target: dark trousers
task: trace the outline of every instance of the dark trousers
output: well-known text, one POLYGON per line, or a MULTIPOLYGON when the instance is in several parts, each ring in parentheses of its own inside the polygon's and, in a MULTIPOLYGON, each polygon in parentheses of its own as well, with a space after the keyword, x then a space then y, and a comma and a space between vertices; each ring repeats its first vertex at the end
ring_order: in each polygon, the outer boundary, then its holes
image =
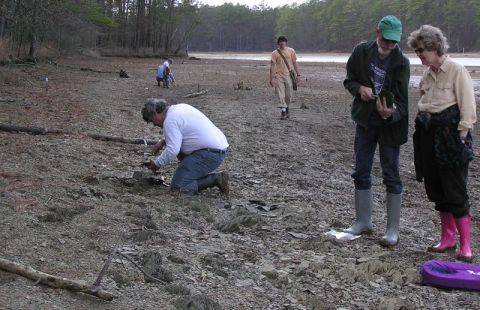
MULTIPOLYGON (((355 188, 358 190, 364 190, 372 188, 372 182, 371 173, 374 159, 374 155, 378 144, 378 132, 379 128, 371 127, 367 129, 357 124, 354 144, 355 158, 355 168, 352 177, 354 180, 355 188)), ((386 187, 386 192, 393 194, 402 194, 403 186, 400 178, 399 169, 399 158, 400 146, 390 146, 379 144, 380 161, 382 170, 383 183, 386 187)))
POLYGON ((419 128, 416 133, 418 135, 421 148, 420 158, 423 170, 424 178, 424 184, 428 199, 435 203, 435 209, 438 211, 452 213, 455 218, 463 217, 468 215, 470 206, 468 201, 469 197, 467 191, 468 164, 455 168, 439 168, 436 161, 434 141, 434 127, 430 127, 429 129, 419 128))

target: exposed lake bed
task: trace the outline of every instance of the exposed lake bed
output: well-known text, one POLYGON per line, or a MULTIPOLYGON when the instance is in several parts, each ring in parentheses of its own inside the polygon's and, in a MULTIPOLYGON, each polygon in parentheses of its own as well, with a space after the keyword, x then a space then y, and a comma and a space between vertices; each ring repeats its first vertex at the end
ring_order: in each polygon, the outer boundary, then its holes
MULTIPOLYGON (((163 89, 156 86, 154 74, 159 59, 100 58, 69 58, 60 61, 58 66, 45 65, 23 68, 8 68, 0 83, 2 113, 0 119, 2 123, 63 129, 79 133, 90 132, 135 138, 160 139, 158 131, 142 121, 140 110, 147 97, 163 97, 172 102, 186 102, 201 110, 224 131, 231 145, 231 151, 224 167, 231 175, 231 195, 228 199, 213 189, 193 197, 170 193, 166 187, 132 177, 149 173, 140 164, 151 157, 147 146, 95 141, 81 134, 37 136, 1 132, 0 223, 1 256, 57 275, 93 283, 120 234, 125 233, 121 249, 139 263, 156 253, 165 283, 151 283, 127 261, 117 256, 101 285, 120 297, 109 303, 61 290, 50 289, 25 279, 0 273, 0 304, 8 308, 119 309, 186 309, 188 304, 208 304, 213 309, 275 309, 398 308, 411 309, 474 308, 480 301, 479 295, 473 292, 437 289, 421 285, 416 268, 430 259, 453 260, 453 255, 428 253, 425 249, 437 241, 439 225, 433 206, 427 200, 422 184, 415 181, 411 140, 401 148, 401 176, 405 187, 399 246, 391 250, 380 247, 377 242, 384 232, 386 221, 384 191, 377 157, 374 166, 374 234, 351 242, 337 242, 323 235, 330 230, 347 227, 354 219, 352 170, 354 125, 350 118, 351 97, 343 87, 344 64, 301 62, 302 79, 292 107, 290 120, 280 121, 273 90, 268 85, 268 61, 222 60, 207 59, 175 61, 172 67, 177 81, 172 89, 163 89), (186 94, 204 89, 209 92, 197 98, 183 98, 186 94), (125 69, 131 77, 120 80, 117 71, 125 69), (251 90, 234 90, 240 81, 251 90), (50 89, 46 90, 42 80, 49 76, 50 89), (302 101, 309 109, 299 109, 302 101)), ((479 162, 473 160, 469 182, 473 215, 472 240, 479 240, 479 162)), ((418 93, 413 84, 410 93, 410 138, 412 134, 418 93)), ((171 165, 160 172, 169 181, 176 165, 171 165)), ((420 77, 423 67, 413 65, 412 76, 420 77)), ((479 253, 478 242, 473 241, 473 251, 479 253)), ((478 70, 471 75, 478 80, 478 70)))

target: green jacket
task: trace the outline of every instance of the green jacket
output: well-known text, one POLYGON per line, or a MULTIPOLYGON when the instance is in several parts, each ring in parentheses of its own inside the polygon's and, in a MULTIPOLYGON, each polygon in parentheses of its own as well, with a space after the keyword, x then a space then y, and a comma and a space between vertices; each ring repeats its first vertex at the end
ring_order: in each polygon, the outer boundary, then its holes
MULTIPOLYGON (((387 71, 383 88, 394 94, 394 102, 397 108, 393 115, 389 118, 385 120, 380 119, 377 125, 381 127, 378 131, 380 145, 398 146, 407 142, 408 138, 408 91, 410 75, 410 64, 408 58, 404 56, 400 48, 396 48, 393 52, 391 63, 387 71)), ((347 76, 344 82, 344 86, 354 97, 351 112, 352 119, 358 124, 366 128, 369 126, 369 120, 371 113, 376 113, 376 103, 374 99, 368 102, 363 102, 358 94, 358 91, 361 85, 373 88, 373 83, 371 71, 371 58, 374 50, 378 48, 376 41, 371 41, 358 44, 354 49, 347 63, 347 76)))

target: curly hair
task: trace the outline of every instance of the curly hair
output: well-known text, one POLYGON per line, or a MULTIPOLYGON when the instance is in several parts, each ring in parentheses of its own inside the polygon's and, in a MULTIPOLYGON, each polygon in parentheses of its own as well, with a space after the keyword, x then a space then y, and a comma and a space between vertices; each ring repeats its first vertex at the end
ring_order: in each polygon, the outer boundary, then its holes
POLYGON ((414 49, 418 48, 419 43, 422 42, 426 50, 436 51, 437 55, 441 56, 445 54, 449 47, 447 39, 439 28, 429 25, 422 25, 420 28, 412 32, 408 38, 407 43, 410 48, 414 49))

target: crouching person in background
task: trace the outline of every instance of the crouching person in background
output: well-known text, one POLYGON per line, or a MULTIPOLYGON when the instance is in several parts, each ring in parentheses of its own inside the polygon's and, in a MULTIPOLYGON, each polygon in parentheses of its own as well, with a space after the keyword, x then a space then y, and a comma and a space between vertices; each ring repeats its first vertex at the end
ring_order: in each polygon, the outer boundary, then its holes
POLYGON ((156 77, 157 85, 161 87, 160 83, 162 83, 164 88, 169 88, 172 82, 174 81, 173 74, 171 74, 171 70, 170 67, 173 61, 169 59, 165 61, 165 62, 158 66, 156 73, 156 77))
POLYGON ((229 194, 228 177, 227 172, 212 172, 224 162, 229 145, 225 136, 202 112, 187 104, 168 105, 166 100, 149 98, 142 109, 142 115, 144 120, 162 128, 165 138, 154 146, 154 152, 157 153, 163 149, 162 153, 150 162, 149 169, 156 171, 175 159, 179 158, 180 162, 171 181, 171 189, 177 191, 195 193, 210 187, 217 187, 225 194, 229 194))

